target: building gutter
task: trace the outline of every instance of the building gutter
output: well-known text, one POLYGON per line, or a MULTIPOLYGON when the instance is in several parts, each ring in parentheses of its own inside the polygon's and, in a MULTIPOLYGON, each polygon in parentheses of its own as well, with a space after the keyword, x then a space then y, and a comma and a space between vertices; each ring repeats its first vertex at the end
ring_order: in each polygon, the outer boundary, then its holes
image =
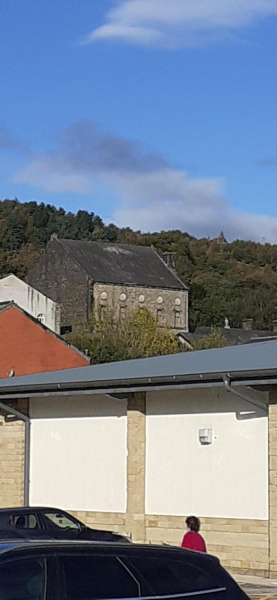
POLYGON ((24 452, 24 506, 29 507, 29 492, 30 470, 30 433, 31 425, 30 418, 14 408, 1 402, 0 403, 0 410, 1 410, 10 415, 12 415, 18 420, 24 422, 25 426, 25 438, 24 443, 25 447, 24 452))
POLYGON ((267 414, 268 412, 268 407, 263 403, 257 399, 254 399, 248 395, 245 394, 236 390, 231 386, 231 382, 230 378, 226 373, 224 376, 223 374, 223 379, 224 387, 227 392, 232 394, 241 399, 242 399, 256 408, 258 408, 263 411, 267 414))
MULTIPOLYGON (((12 401, 18 399, 29 399, 29 398, 70 396, 85 395, 117 395, 126 396, 131 393, 140 392, 180 390, 191 389, 220 388, 224 387, 229 391, 234 393, 234 387, 254 387, 266 388, 269 386, 277 386, 277 380, 276 375, 271 378, 267 376, 254 378, 231 379, 230 374, 220 373, 217 378, 209 379, 201 376, 196 380, 179 380, 174 376, 163 382, 150 378, 146 381, 142 381, 135 384, 124 385, 122 381, 117 382, 110 382, 110 386, 104 386, 102 381, 97 385, 90 387, 88 382, 87 386, 75 384, 70 385, 56 384, 49 386, 45 386, 41 385, 36 388, 31 386, 20 391, 20 387, 8 391, 7 387, 1 394, 1 386, 0 389, 0 400, 12 401), (225 383, 225 377, 230 381, 225 383)), ((249 397, 241 394, 241 392, 236 392, 236 394, 253 404, 256 402, 260 404, 259 408, 266 409, 264 404, 249 397)))

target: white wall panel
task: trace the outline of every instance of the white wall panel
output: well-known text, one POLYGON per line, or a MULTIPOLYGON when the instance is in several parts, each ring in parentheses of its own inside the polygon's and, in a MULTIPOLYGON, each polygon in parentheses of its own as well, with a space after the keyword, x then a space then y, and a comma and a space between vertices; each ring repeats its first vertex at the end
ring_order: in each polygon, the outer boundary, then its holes
POLYGON ((112 400, 104 396, 90 396, 59 398, 35 399, 31 400, 31 468, 30 499, 31 505, 44 505, 73 510, 111 512, 126 512, 126 463, 127 459, 126 442, 127 424, 126 403, 112 400))
MULTIPOLYGON (((146 453, 146 514, 177 515, 194 514, 205 517, 256 519, 268 519, 268 420, 264 413, 220 389, 205 390, 205 389, 194 390, 161 392, 151 392, 147 394, 146 453), (211 428, 213 432, 213 441, 211 445, 201 446, 198 437, 198 431, 202 428, 211 428)), ((263 399, 267 400, 267 395, 260 395, 263 399)))

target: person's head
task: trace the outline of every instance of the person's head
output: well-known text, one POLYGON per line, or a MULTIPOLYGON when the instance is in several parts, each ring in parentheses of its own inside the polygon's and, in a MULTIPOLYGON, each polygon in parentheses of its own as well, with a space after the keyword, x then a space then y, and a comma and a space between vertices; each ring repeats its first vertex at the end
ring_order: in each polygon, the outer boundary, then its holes
POLYGON ((198 533, 200 529, 200 525, 201 525, 199 518, 198 518, 194 516, 191 516, 186 519, 186 524, 188 528, 190 531, 198 533))

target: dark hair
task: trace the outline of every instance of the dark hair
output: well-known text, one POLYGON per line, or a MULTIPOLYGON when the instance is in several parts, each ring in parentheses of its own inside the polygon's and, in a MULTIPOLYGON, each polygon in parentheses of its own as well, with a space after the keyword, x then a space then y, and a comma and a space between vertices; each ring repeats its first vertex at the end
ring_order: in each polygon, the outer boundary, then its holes
POLYGON ((186 523, 189 529, 194 532, 198 533, 200 529, 200 525, 201 525, 199 518, 198 518, 194 516, 191 516, 186 519, 186 523))

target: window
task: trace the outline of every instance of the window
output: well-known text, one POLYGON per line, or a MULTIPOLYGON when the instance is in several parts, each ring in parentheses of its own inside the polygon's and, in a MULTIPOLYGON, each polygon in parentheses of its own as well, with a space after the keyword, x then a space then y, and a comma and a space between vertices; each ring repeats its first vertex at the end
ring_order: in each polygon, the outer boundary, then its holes
POLYGON ((120 306, 120 312, 119 316, 120 318, 120 322, 123 322, 125 320, 126 316, 126 307, 122 306, 121 308, 120 306))
POLYGON ((38 523, 37 516, 34 514, 28 514, 24 513, 22 514, 15 514, 10 517, 9 522, 9 526, 10 526, 17 529, 39 529, 39 525, 38 523))
POLYGON ((135 576, 131 574, 127 567, 125 567, 122 561, 116 557, 104 556, 75 556, 62 558, 66 587, 66 600, 93 600, 140 597, 140 586, 135 576))
POLYGON ((162 309, 157 309, 157 325, 162 326, 163 324, 163 313, 162 309))
POLYGON ((181 317, 181 312, 179 311, 175 311, 174 316, 174 327, 176 328, 180 328, 182 326, 181 317))
POLYGON ((100 309, 100 319, 103 323, 106 320, 107 310, 106 306, 101 306, 100 309))
POLYGON ((31 559, 13 561, 0 567, 0 596, 1 600, 18 600, 22 599, 27 600, 44 600, 45 596, 45 570, 44 561, 42 561, 31 559))
POLYGON ((145 580, 153 592, 153 595, 158 596, 185 594, 200 592, 209 592, 222 589, 222 586, 208 574, 200 569, 184 561, 176 561, 166 558, 145 558, 137 557, 130 559, 130 563, 145 580))
POLYGON ((65 325, 60 328, 60 335, 65 335, 69 333, 72 333, 72 326, 70 325, 65 325))
POLYGON ((57 527, 60 529, 68 529, 79 530, 81 529, 80 525, 76 522, 72 520, 66 515, 62 513, 54 512, 50 512, 48 513, 44 513, 44 516, 47 520, 47 524, 50 529, 56 529, 57 527))

